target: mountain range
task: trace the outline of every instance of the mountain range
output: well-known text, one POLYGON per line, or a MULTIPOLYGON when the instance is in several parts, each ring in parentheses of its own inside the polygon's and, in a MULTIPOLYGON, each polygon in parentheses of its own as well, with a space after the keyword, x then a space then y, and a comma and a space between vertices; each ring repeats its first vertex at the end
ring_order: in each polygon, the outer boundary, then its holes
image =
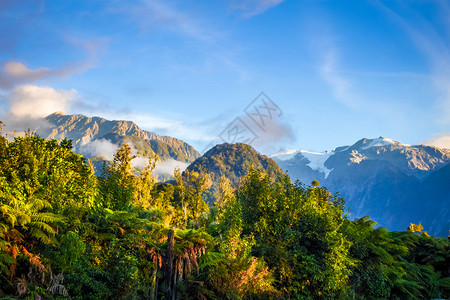
POLYGON ((450 228, 450 214, 448 210, 448 206, 450 199, 450 150, 424 145, 407 145, 391 139, 381 137, 374 139, 362 139, 350 146, 339 147, 329 152, 316 153, 303 150, 293 150, 283 151, 271 156, 288 175, 294 180, 299 180, 309 185, 312 180, 317 180, 333 192, 338 192, 345 200, 351 217, 358 217, 369 216, 383 226, 393 230, 405 230, 410 223, 421 223, 426 231, 436 235, 447 236, 450 228))
POLYGON ((85 154, 97 154, 94 150, 95 146, 89 147, 88 145, 96 141, 108 141, 115 145, 121 144, 125 142, 132 144, 140 154, 147 156, 157 153, 163 160, 171 158, 178 161, 187 162, 191 162, 200 156, 199 152, 186 142, 169 136, 162 136, 152 132, 147 131, 140 129, 133 121, 113 120, 109 120, 99 117, 88 117, 80 114, 68 115, 58 112, 50 115, 45 118, 45 122, 46 126, 42 126, 36 130, 41 137, 61 139, 67 138, 72 140, 75 151, 80 152, 94 152, 85 154))
POLYGON ((67 138, 73 141, 74 150, 98 163, 104 160, 111 160, 116 149, 123 143, 131 144, 135 152, 143 156, 158 154, 163 162, 170 162, 160 179, 168 179, 179 162, 183 170, 187 165, 189 171, 209 172, 213 180, 213 186, 209 196, 214 196, 221 176, 227 176, 233 184, 237 184, 251 166, 270 172, 275 177, 284 171, 294 180, 298 180, 305 184, 310 184, 313 180, 317 180, 332 192, 340 194, 344 199, 349 210, 350 218, 369 216, 381 225, 391 230, 405 230, 410 223, 421 223, 426 231, 434 235, 447 236, 450 228, 450 150, 424 145, 408 145, 388 138, 362 139, 350 146, 338 147, 332 151, 318 153, 299 149, 282 151, 268 157, 257 152, 251 146, 239 143, 216 145, 202 156, 191 145, 179 139, 142 130, 133 121, 109 120, 99 117, 88 117, 80 114, 68 115, 57 112, 46 117, 36 131, 41 137, 62 139, 67 138))

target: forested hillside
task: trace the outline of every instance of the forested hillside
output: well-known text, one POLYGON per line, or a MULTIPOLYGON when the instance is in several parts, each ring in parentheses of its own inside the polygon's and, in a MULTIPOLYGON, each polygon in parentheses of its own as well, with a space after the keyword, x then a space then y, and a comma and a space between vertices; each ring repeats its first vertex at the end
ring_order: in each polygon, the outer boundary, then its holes
POLYGON ((241 180, 251 168, 267 172, 273 181, 285 173, 279 167, 275 161, 268 157, 259 153, 249 145, 241 143, 230 144, 224 143, 215 146, 208 151, 189 165, 184 173, 185 176, 189 176, 190 172, 204 173, 210 179, 210 184, 205 192, 206 200, 209 204, 214 203, 214 200, 219 197, 221 186, 225 184, 231 187, 236 187, 240 184, 241 180))
POLYGON ((429 236, 420 225, 412 224, 405 232, 389 232, 366 217, 352 221, 346 218, 345 201, 314 182, 311 187, 293 183, 288 176, 280 173, 275 180, 264 170, 249 167, 238 188, 234 189, 229 181, 221 180, 216 198, 210 206, 205 203, 205 192, 212 183, 211 176, 200 171, 192 170, 184 174, 176 170, 173 183, 157 184, 152 174, 156 159, 150 155, 147 166, 139 171, 132 168, 132 151, 126 143, 119 148, 111 165, 105 166, 100 177, 95 177, 91 163, 72 151, 72 141, 45 140, 32 134, 9 141, 0 137, 0 290, 3 299, 314 299, 425 299, 450 297, 450 243, 448 239, 429 236))

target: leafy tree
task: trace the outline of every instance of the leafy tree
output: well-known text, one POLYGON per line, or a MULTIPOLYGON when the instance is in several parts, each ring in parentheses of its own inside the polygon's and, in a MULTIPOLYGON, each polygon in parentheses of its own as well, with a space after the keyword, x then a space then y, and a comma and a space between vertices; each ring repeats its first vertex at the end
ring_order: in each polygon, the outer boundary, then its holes
POLYGON ((406 255, 408 250, 405 246, 397 243, 389 236, 389 232, 384 228, 373 228, 377 224, 367 217, 350 222, 346 222, 345 231, 347 236, 353 243, 350 252, 353 258, 357 259, 358 264, 352 268, 353 270, 350 280, 353 290, 357 297, 380 298, 393 298, 395 288, 409 290, 405 287, 409 284, 403 280, 406 273, 399 258, 406 255))
POLYGON ((22 278, 22 274, 31 273, 26 270, 28 264, 40 277, 47 268, 45 260, 42 256, 43 247, 47 244, 54 244, 56 240, 56 233, 67 228, 76 228, 81 217, 93 206, 96 193, 96 180, 90 167, 81 156, 71 152, 71 143, 65 140, 59 143, 55 140, 48 141, 29 133, 24 137, 20 137, 11 142, 4 140, 0 144, 0 200, 0 208, 2 212, 0 219, 0 245, 1 249, 0 262, 1 276, 9 278, 10 284, 4 288, 11 288, 14 277, 22 278))
POLYGON ((153 172, 156 166, 159 157, 157 154, 153 157, 149 157, 147 165, 146 165, 139 171, 139 175, 137 181, 137 185, 135 190, 135 194, 134 198, 135 198, 134 204, 142 208, 147 209, 157 204, 153 196, 154 192, 155 184, 156 180, 154 176, 153 177, 153 172))
POLYGON ((187 169, 182 175, 178 168, 175 172, 174 176, 176 184, 175 189, 175 195, 174 204, 179 208, 182 215, 178 215, 178 221, 176 221, 178 226, 182 225, 185 228, 198 228, 203 226, 206 219, 205 213, 209 211, 209 207, 203 199, 203 193, 211 186, 211 180, 209 175, 205 173, 200 173, 193 171, 189 172, 187 169))
POLYGON ((202 260, 200 265, 203 272, 201 279, 205 281, 207 285, 219 298, 225 299, 265 299, 279 296, 278 292, 275 288, 273 274, 263 259, 255 257, 251 255, 251 249, 256 244, 252 236, 241 237, 242 230, 234 226, 224 233, 223 238, 219 241, 215 252, 209 251, 202 260))
MULTIPOLYGON (((450 243, 448 239, 432 237, 424 232, 419 234, 408 231, 404 232, 390 232, 390 236, 398 243, 408 248, 408 254, 401 257, 400 259, 406 272, 405 280, 413 282, 417 289, 417 297, 426 298, 450 298, 450 279, 449 275, 450 265, 450 243)), ((404 293, 401 289, 397 294, 400 299, 404 293)))
POLYGON ((415 232, 419 232, 419 233, 423 230, 423 226, 420 224, 416 225, 416 224, 411 223, 409 227, 406 229, 414 233, 415 232))
POLYGON ((100 179, 100 193, 105 206, 114 210, 127 210, 132 205, 134 193, 135 180, 135 176, 132 172, 131 160, 135 158, 135 156, 131 154, 131 147, 127 144, 123 144, 117 151, 114 157, 112 164, 108 166, 104 165, 101 178, 100 179))
POLYGON ((342 207, 342 200, 322 188, 306 189, 299 185, 292 184, 287 176, 281 178, 272 184, 269 175, 251 169, 238 193, 238 199, 242 207, 243 235, 254 234, 256 244, 252 251, 256 257, 264 258, 273 272, 279 289, 286 295, 296 295, 296 297, 339 297, 345 295, 350 268, 353 264, 348 252, 350 244, 340 230, 344 221, 342 207))

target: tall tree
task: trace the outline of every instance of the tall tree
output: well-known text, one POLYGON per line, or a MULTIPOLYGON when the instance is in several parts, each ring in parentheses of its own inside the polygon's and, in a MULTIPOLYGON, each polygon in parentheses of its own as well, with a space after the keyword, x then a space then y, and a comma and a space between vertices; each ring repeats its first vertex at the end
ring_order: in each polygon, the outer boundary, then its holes
POLYGON ((209 174, 186 170, 182 175, 178 168, 174 174, 176 184, 175 189, 175 193, 176 199, 173 200, 181 210, 182 215, 181 218, 185 228, 198 228, 204 225, 205 218, 203 214, 209 211, 209 207, 203 199, 203 194, 211 185, 211 180, 209 174))
POLYGON ((131 147, 127 144, 123 144, 117 151, 114 157, 112 164, 108 166, 104 165, 102 175, 100 179, 100 188, 101 196, 104 202, 105 206, 115 210, 127 210, 133 203, 135 192, 135 184, 137 179, 133 172, 131 161, 135 156, 131 154, 131 147))
POLYGON ((322 188, 314 188, 306 189, 298 185, 292 184, 288 176, 280 177, 274 184, 268 175, 256 170, 250 170, 238 192, 238 199, 242 207, 243 235, 254 235, 256 243, 252 253, 257 257, 263 257, 273 271, 277 283, 277 287, 287 295, 294 294, 300 297, 341 297, 347 292, 347 282, 352 262, 348 252, 350 244, 340 230, 344 220, 341 199, 322 188))

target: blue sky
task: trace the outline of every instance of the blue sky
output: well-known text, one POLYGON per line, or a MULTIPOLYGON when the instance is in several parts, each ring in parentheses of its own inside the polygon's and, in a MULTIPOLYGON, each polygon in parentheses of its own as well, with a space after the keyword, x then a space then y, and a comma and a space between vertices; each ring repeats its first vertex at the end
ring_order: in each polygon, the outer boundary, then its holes
POLYGON ((55 111, 96 115, 111 119, 131 119, 144 129, 184 139, 200 150, 212 143, 219 142, 217 136, 238 116, 259 136, 253 146, 265 153, 275 152, 282 148, 301 148, 316 151, 330 150, 341 145, 351 144, 362 138, 384 136, 409 144, 425 143, 450 147, 450 8, 446 1, 407 0, 399 1, 268 0, 178 1, 145 0, 139 1, 16 1, 2 0, 0 4, 0 110, 3 120, 40 117, 55 111), (265 130, 257 127, 245 114, 244 109, 263 90, 283 113, 274 119, 265 130))

